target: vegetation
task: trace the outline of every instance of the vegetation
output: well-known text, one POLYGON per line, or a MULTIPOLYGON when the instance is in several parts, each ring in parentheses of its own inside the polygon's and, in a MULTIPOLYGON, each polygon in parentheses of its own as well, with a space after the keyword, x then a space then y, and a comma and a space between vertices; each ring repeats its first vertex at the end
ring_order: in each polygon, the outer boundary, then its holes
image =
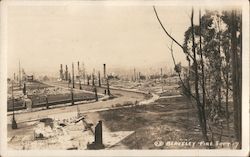
POLYGON ((206 11, 202 17, 199 10, 199 25, 194 25, 194 10, 192 9, 190 20, 190 27, 186 30, 185 35, 184 44, 181 44, 172 37, 164 27, 161 22, 155 7, 154 9, 156 16, 166 35, 173 40, 170 49, 175 66, 175 70, 179 76, 184 93, 192 100, 195 102, 199 121, 204 141, 214 142, 214 136, 215 132, 213 128, 220 128, 220 136, 222 136, 222 131, 225 124, 227 126, 228 140, 232 143, 232 136, 230 135, 229 120, 231 115, 229 109, 229 102, 232 101, 233 106, 234 137, 239 143, 239 149, 241 146, 241 110, 242 62, 242 49, 241 38, 242 34, 241 17, 241 13, 239 10, 221 11, 206 11), (176 64, 173 53, 172 45, 173 43, 177 44, 185 54, 190 67, 184 72, 182 71, 181 64, 176 64))

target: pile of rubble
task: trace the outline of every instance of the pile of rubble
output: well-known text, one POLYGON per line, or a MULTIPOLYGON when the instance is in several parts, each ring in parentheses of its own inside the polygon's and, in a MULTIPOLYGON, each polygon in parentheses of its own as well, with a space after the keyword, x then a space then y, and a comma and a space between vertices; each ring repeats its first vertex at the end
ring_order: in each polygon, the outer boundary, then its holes
MULTIPOLYGON (((13 94, 14 99, 20 99, 24 97, 24 95, 22 91, 15 91, 13 94)), ((12 97, 12 93, 10 92, 8 92, 7 97, 9 99, 13 98, 12 97)))
POLYGON ((23 137, 22 141, 23 149, 67 149, 65 150, 74 149, 86 149, 87 147, 87 143, 91 141, 93 141, 93 135, 91 132, 87 131, 86 125, 80 120, 76 121, 77 119, 73 117, 72 118, 60 120, 61 119, 55 119, 47 118, 43 119, 38 123, 34 129, 34 133, 33 137, 31 136, 27 137, 23 137))
POLYGON ((41 94, 53 95, 62 94, 69 93, 69 90, 67 89, 56 87, 48 87, 50 88, 36 89, 32 90, 28 90, 28 95, 43 95, 41 94))
MULTIPOLYGON (((28 95, 52 95, 65 94, 69 94, 71 91, 71 89, 56 87, 48 87, 50 88, 36 89, 32 90, 28 90, 28 95)), ((75 90, 74 93, 81 93, 82 91, 75 90)))

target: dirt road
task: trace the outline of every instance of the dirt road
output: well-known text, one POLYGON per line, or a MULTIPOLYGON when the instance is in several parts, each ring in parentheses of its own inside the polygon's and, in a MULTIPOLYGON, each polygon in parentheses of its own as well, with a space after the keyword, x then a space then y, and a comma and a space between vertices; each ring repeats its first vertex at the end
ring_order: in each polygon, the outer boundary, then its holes
MULTIPOLYGON (((81 111, 85 112, 89 110, 95 110, 104 108, 108 108, 114 106, 118 104, 122 105, 127 102, 132 102, 145 100, 145 94, 138 92, 129 91, 117 89, 111 89, 113 88, 110 89, 112 96, 113 94, 116 98, 109 100, 105 101, 101 101, 84 104, 78 104, 80 111, 81 113, 81 111)), ((32 112, 20 113, 16 114, 15 116, 17 123, 46 117, 53 114, 63 113, 76 112, 77 108, 78 107, 76 105, 72 106, 68 106, 57 108, 50 109, 37 111, 32 112)), ((47 83, 54 86, 63 87, 67 87, 69 86, 65 83, 57 83, 53 82, 51 83, 47 83)), ((97 87, 98 94, 99 93, 103 93, 105 88, 103 87, 97 87)), ((8 115, 8 123, 12 123, 11 122, 12 115, 8 115)), ((79 89, 79 85, 77 83, 75 86, 75 90, 79 89)), ((90 87, 92 86, 87 86, 90 87)))

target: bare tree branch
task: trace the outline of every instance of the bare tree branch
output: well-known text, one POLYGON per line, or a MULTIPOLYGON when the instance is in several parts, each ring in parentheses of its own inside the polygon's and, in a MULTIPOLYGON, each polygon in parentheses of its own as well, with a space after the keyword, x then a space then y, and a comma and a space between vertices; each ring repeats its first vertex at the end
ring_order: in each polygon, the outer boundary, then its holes
MULTIPOLYGON (((153 6, 154 11, 158 21, 160 24, 162 28, 169 38, 171 38, 171 40, 175 42, 183 51, 185 54, 184 47, 170 35, 170 33, 168 33, 168 32, 163 25, 161 21, 155 8, 155 6, 153 6)), ((186 53, 187 55, 193 59, 194 59, 193 56, 188 53, 186 53)))
MULTIPOLYGON (((182 84, 182 85, 185 89, 190 95, 190 96, 196 100, 196 98, 191 92, 185 85, 183 79, 182 81, 181 75, 179 71, 177 71, 179 78, 182 84)), ((173 50, 172 45, 173 47, 173 40, 171 43, 171 47, 168 49, 170 49, 172 58, 175 66, 176 66, 176 62, 173 54, 173 50)))
MULTIPOLYGON (((163 25, 160 19, 159 18, 158 14, 155 8, 155 6, 153 6, 154 11, 158 21, 160 24, 162 28, 167 35, 168 37, 172 39, 171 47, 167 47, 170 49, 172 58, 175 66, 176 66, 176 62, 173 54, 173 42, 175 42, 183 51, 184 53, 184 49, 183 46, 172 37, 171 34, 168 33, 168 32, 163 25)), ((194 98, 197 102, 196 98, 197 99, 185 85, 183 80, 182 80, 180 72, 177 72, 180 80, 182 84, 186 91, 188 91, 188 92, 192 98, 194 98)), ((192 57, 188 52, 187 55, 193 59, 193 55, 192 57)))
POLYGON ((183 49, 183 46, 172 37, 167 31, 163 25, 160 19, 159 18, 158 14, 155 8, 155 6, 153 6, 154 11, 158 21, 159 21, 160 24, 162 28, 169 38, 171 38, 177 45, 183 49))

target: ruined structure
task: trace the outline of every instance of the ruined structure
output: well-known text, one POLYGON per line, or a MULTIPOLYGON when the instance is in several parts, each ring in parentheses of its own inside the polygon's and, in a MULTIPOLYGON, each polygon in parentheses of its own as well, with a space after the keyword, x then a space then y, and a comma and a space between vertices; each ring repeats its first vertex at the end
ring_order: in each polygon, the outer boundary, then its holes
POLYGON ((103 143, 102 128, 102 121, 99 121, 95 128, 95 135, 94 133, 95 139, 94 139, 95 141, 93 143, 89 144, 87 144, 87 149, 93 149, 95 150, 100 149, 104 149, 105 147, 103 143))
POLYGON ((136 69, 134 67, 134 81, 136 81, 136 69))
POLYGON ((62 63, 60 66, 60 72, 59 70, 60 74, 60 79, 63 80, 64 80, 63 67, 62 63))
POLYGON ((100 71, 98 71, 98 77, 99 87, 101 87, 101 80, 100 71))
POLYGON ((68 81, 69 77, 67 64, 65 67, 65 80, 68 81))
POLYGON ((87 77, 87 85, 89 85, 90 76, 88 74, 87 77))
POLYGON ((75 88, 75 83, 74 80, 75 82, 74 77, 74 63, 72 63, 72 87, 75 88))
POLYGON ((104 76, 103 77, 105 81, 106 79, 106 64, 103 64, 103 70, 104 76))
POLYGON ((98 88, 94 87, 95 99, 97 102, 98 100, 98 98, 97 89, 98 88))
POLYGON ((93 72, 92 77, 92 86, 95 86, 95 77, 93 72))

